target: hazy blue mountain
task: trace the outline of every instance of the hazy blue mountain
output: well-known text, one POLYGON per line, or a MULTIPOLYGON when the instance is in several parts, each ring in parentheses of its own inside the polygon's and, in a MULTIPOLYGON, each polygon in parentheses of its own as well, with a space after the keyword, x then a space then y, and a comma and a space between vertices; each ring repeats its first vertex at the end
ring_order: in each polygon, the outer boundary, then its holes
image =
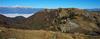
POLYGON ((27 7, 23 7, 19 6, 15 7, 2 7, 1 5, 0 9, 0 13, 3 14, 10 14, 8 13, 13 14, 17 13, 20 14, 33 14, 39 11, 45 9, 43 8, 39 8, 27 7))
POLYGON ((91 9, 87 9, 85 10, 92 11, 100 11, 100 8, 95 8, 91 9))

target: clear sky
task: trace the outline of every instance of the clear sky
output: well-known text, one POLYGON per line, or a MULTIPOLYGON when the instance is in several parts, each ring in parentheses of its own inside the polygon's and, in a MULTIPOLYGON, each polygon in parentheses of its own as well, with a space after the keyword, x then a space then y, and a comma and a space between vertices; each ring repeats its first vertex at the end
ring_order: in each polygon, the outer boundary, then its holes
POLYGON ((100 0, 0 0, 0 6, 17 6, 15 5, 23 6, 27 6, 25 7, 29 6, 37 8, 60 8, 58 7, 65 8, 77 8, 81 9, 92 8, 100 8, 100 0))

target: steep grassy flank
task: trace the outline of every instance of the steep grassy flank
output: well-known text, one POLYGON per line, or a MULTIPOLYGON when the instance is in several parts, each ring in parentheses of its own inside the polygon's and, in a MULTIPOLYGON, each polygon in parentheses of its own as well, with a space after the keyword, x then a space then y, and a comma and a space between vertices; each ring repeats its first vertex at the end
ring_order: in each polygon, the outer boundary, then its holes
POLYGON ((29 27, 27 26, 14 23, 8 22, 2 19, 0 19, 0 27, 10 28, 19 29, 29 29, 29 27))
MULTIPOLYGON (((57 30, 55 31, 66 32, 73 33, 77 32, 87 34, 91 33, 89 32, 98 32, 99 35, 100 31, 100 29, 99 31, 100 27, 99 29, 100 23, 99 19, 100 21, 100 13, 99 15, 100 12, 99 11, 95 12, 97 11, 91 12, 90 12, 86 10, 79 9, 75 8, 59 8, 55 10, 57 11, 56 16, 53 21, 53 25, 50 25, 52 26, 46 29, 49 30, 55 30, 53 31, 57 30)), ((94 33, 92 33, 92 34, 93 34, 94 33)))
POLYGON ((26 19, 21 21, 19 24, 21 24, 26 25, 32 29, 43 29, 51 25, 53 20, 56 15, 56 11, 54 10, 49 10, 49 11, 45 9, 41 11, 36 13, 36 14, 33 15, 26 19))
POLYGON ((27 30, 13 29, 8 29, 1 27, 0 28, 0 39, 99 39, 100 37, 100 36, 94 36, 86 35, 77 33, 71 34, 69 33, 65 34, 67 33, 62 33, 50 31, 38 30, 27 30))
POLYGON ((63 32, 67 33, 65 32, 74 33, 76 32, 81 33, 88 34, 92 32, 95 32, 91 34, 97 33, 95 34, 100 35, 100 12, 98 11, 88 12, 90 11, 75 8, 59 8, 57 9, 45 9, 40 11, 26 19, 21 21, 21 22, 18 23, 24 25, 25 25, 32 29, 41 30, 41 29, 50 30, 63 32))

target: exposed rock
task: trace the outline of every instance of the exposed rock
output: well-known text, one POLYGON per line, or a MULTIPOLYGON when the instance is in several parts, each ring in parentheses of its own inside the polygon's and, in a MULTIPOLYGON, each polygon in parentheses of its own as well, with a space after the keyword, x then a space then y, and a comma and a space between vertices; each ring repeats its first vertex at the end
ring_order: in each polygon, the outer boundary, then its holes
POLYGON ((1 33, 1 29, 0 31, 1 33))
POLYGON ((62 32, 66 32, 66 26, 64 25, 65 26, 60 26, 62 32))
POLYGON ((91 31, 90 30, 89 34, 94 35, 100 35, 98 33, 91 31))

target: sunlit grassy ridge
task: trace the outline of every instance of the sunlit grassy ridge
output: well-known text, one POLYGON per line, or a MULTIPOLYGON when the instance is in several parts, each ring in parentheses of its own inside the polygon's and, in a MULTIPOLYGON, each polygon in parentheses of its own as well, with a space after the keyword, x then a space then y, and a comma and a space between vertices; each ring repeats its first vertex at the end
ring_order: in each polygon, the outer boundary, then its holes
POLYGON ((72 34, 68 33, 63 33, 50 31, 38 30, 27 30, 13 29, 9 29, 1 27, 0 28, 1 32, 0 30, 0 39, 7 39, 11 38, 22 39, 96 39, 100 38, 99 36, 93 36, 87 35, 76 33, 72 34))

